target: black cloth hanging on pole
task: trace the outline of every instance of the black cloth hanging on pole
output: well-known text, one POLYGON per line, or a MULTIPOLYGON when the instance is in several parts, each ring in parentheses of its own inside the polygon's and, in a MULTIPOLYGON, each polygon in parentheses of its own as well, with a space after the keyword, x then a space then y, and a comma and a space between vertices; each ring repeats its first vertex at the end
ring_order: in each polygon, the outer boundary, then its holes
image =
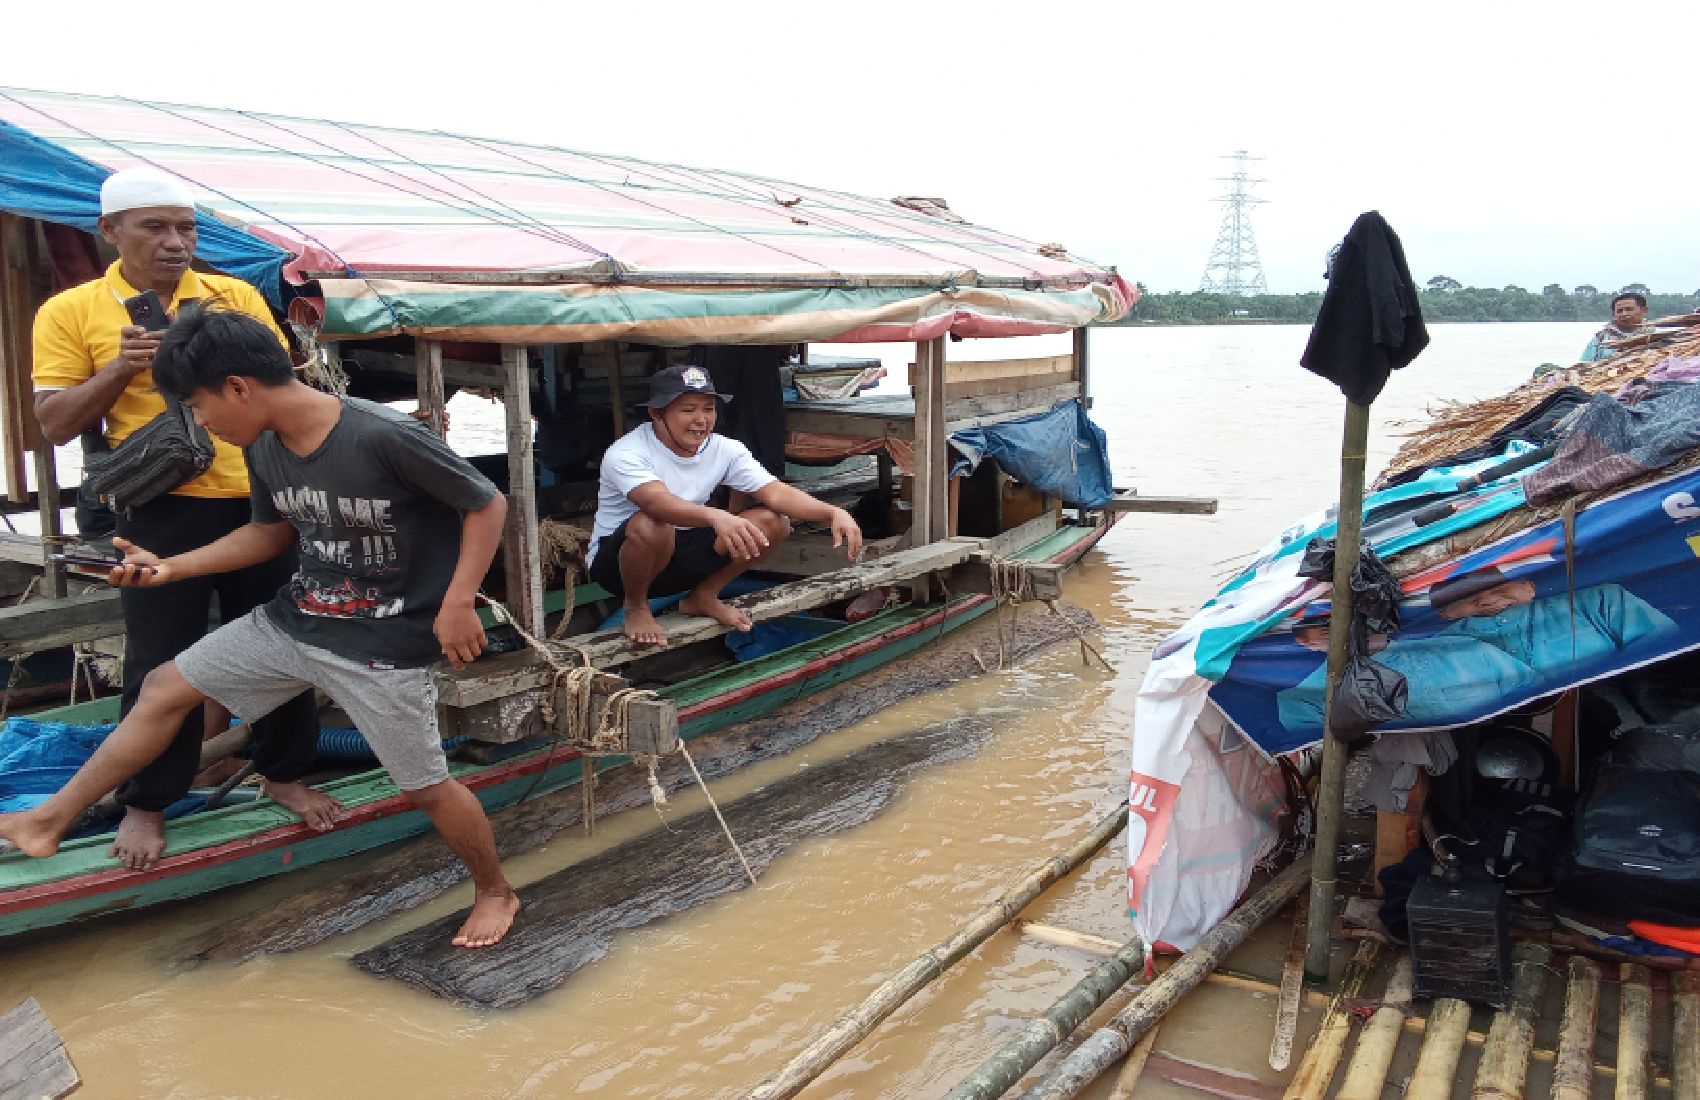
POLYGON ((787 361, 790 345, 701 345, 693 350, 692 361, 710 372, 716 390, 735 399, 720 405, 717 432, 746 444, 758 462, 778 478, 785 475, 785 410, 780 368, 787 361))
POLYGON ((1337 384, 1351 403, 1369 406, 1383 389, 1391 370, 1405 367, 1427 346, 1429 338, 1399 238, 1377 211, 1361 214, 1333 257, 1328 274, 1328 286, 1301 363, 1307 369, 1337 384))

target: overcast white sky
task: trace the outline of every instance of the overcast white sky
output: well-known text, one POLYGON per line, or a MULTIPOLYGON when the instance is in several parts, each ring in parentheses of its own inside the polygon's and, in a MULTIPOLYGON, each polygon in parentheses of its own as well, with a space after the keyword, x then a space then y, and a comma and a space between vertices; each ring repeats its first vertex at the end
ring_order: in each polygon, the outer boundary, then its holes
POLYGON ((1270 291, 1320 290, 1323 256, 1361 210, 1378 207, 1402 236, 1417 281, 1441 273, 1480 286, 1645 282, 1660 292, 1700 289, 1700 147, 1692 43, 1700 40, 1700 3, 1662 0, 1637 4, 1524 2, 1331 3, 927 2, 782 3, 560 2, 229 4, 186 9, 86 0, 75 4, 7 4, 0 84, 164 100, 470 133, 754 172, 876 196, 939 195, 967 218, 1111 264, 1155 290, 1196 289, 1219 225, 1224 155, 1242 147, 1263 158, 1254 224, 1270 291))

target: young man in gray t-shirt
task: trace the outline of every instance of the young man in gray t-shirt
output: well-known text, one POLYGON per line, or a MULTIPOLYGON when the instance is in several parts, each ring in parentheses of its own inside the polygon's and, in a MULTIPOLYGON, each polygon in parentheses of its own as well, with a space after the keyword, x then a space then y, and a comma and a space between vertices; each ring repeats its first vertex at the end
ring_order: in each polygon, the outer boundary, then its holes
POLYGON ((187 404, 209 430, 246 450, 252 490, 252 521, 202 548, 163 559, 120 538, 125 563, 110 572, 114 585, 145 587, 242 568, 298 543, 301 568, 272 602, 219 629, 149 674, 136 705, 72 780, 44 804, 24 813, 0 815, 0 835, 30 855, 49 855, 81 812, 160 753, 170 741, 184 715, 210 697, 250 721, 309 687, 319 687, 352 717, 397 785, 428 817, 472 873, 477 899, 453 942, 470 948, 492 944, 504 937, 520 904, 499 866, 492 830, 475 795, 449 775, 439 736, 430 664, 441 655, 459 668, 476 659, 486 640, 473 602, 503 532, 507 504, 499 492, 423 425, 384 407, 320 392, 299 382, 275 336, 253 317, 210 309, 176 322, 159 345, 153 369, 157 387, 187 404))

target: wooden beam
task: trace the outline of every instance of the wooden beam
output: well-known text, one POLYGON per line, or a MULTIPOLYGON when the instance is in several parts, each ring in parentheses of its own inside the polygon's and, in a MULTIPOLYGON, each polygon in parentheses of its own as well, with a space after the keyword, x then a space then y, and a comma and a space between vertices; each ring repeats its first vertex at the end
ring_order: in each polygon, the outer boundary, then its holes
POLYGON ((530 377, 527 348, 517 345, 504 345, 504 402, 506 414, 506 447, 509 459, 509 503, 504 554, 508 605, 521 626, 534 636, 543 633, 545 617, 541 571, 530 399, 530 377))
MULTIPOLYGON (((978 551, 966 562, 951 571, 949 586, 952 593, 969 593, 994 594, 993 589, 990 562, 993 555, 978 551)), ((1025 566, 1031 586, 1033 600, 1059 600, 1062 595, 1063 576, 1067 567, 1059 563, 1027 562, 1025 566)))
MULTIPOLYGON (((557 726, 552 729, 542 715, 541 702, 553 679, 553 667, 533 648, 482 660, 463 670, 443 669, 436 674, 437 694, 456 735, 483 742, 505 744, 569 731, 571 701, 562 691, 554 700, 557 726)), ((665 754, 678 745, 677 703, 671 699, 641 698, 629 703, 628 732, 632 751, 665 754)), ((633 685, 620 676, 598 671, 592 678, 590 708, 592 722, 597 721, 610 696, 633 685)), ((563 654, 559 660, 568 667, 576 665, 576 658, 563 654)))
POLYGON ((31 321, 35 305, 30 288, 29 252, 24 235, 33 231, 33 223, 17 215, 0 212, 0 431, 4 436, 4 455, 0 462, 0 487, 8 499, 18 502, 30 496, 24 454, 40 445, 40 435, 33 409, 33 385, 31 379, 31 321))
MULTIPOLYGON (((812 577, 844 568, 849 563, 843 547, 833 547, 829 533, 794 533, 785 541, 770 550, 757 567, 757 572, 796 577, 812 577)), ((908 548, 909 536, 905 533, 864 543, 860 561, 871 562, 908 548)))
POLYGON ((943 484, 946 441, 944 437, 944 397, 942 383, 943 362, 940 353, 941 339, 916 342, 916 364, 910 381, 915 403, 910 436, 915 440, 915 469, 908 472, 913 476, 911 542, 916 546, 922 545, 940 536, 944 519, 944 488, 943 484))
MULTIPOLYGON (((850 598, 875 587, 901 582, 960 564, 982 545, 979 539, 949 539, 910 549, 870 562, 862 562, 839 570, 738 597, 726 602, 747 612, 756 623, 850 598)), ((658 653, 654 647, 636 645, 618 629, 569 638, 588 653, 597 667, 613 667, 658 653)), ((658 619, 673 647, 717 637, 727 632, 726 627, 711 619, 673 614, 658 619)))
POLYGON ((1118 490, 1116 496, 1106 505, 1104 510, 1113 513, 1152 513, 1201 515, 1216 514, 1218 507, 1218 498, 1171 497, 1138 495, 1130 490, 1118 490))
POLYGON ((81 1086, 81 1080, 66 1051, 62 1040, 33 996, 0 1016, 0 1100, 58 1100, 76 1091, 81 1086))
POLYGON ((418 337, 415 342, 415 364, 418 406, 427 413, 429 426, 441 437, 446 434, 442 344, 437 341, 418 337))
POLYGON ((1089 331, 1088 327, 1082 326, 1072 331, 1072 358, 1074 363, 1073 378, 1081 386, 1081 393, 1087 408, 1091 409, 1091 391, 1089 385, 1090 378, 1089 331))
POLYGON ((952 430, 977 424, 986 424, 1046 411, 1058 402, 1079 397, 1081 392, 1080 383, 1071 381, 1012 392, 949 401, 946 411, 947 422, 952 430))
POLYGON ((1014 377, 1021 378, 1037 375, 1063 374, 1067 380, 1072 380, 1073 358, 1068 355, 983 361, 958 361, 948 364, 945 374, 946 383, 970 382, 1014 377))
POLYGON ((623 437, 628 431, 623 385, 622 356, 616 346, 616 353, 607 360, 607 379, 615 440, 623 437))
POLYGON ((75 642, 115 636, 124 632, 119 602, 119 589, 103 588, 82 594, 55 599, 36 600, 19 605, 0 608, 0 657, 7 657, 54 648, 75 642))

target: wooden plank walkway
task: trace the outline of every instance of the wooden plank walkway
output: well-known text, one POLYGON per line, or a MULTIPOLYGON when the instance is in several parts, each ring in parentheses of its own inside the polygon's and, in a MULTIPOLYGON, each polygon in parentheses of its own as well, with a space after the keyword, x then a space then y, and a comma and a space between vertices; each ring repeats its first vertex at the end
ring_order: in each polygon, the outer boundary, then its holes
POLYGON ((0 1016, 0 1100, 56 1100, 69 1095, 80 1087, 81 1080, 52 1024, 35 999, 31 997, 0 1016))

